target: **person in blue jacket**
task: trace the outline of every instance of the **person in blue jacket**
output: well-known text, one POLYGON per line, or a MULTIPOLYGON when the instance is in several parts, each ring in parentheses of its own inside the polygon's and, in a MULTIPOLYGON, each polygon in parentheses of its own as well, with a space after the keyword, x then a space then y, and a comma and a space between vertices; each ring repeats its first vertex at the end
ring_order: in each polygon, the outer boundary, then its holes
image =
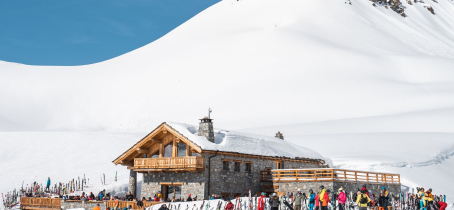
POLYGON ((46 188, 46 189, 44 190, 49 191, 50 186, 51 182, 50 177, 48 177, 46 188))
POLYGON ((312 192, 314 191, 311 189, 310 188, 308 196, 309 202, 309 210, 313 210, 314 208, 315 202, 315 198, 316 194, 312 192))

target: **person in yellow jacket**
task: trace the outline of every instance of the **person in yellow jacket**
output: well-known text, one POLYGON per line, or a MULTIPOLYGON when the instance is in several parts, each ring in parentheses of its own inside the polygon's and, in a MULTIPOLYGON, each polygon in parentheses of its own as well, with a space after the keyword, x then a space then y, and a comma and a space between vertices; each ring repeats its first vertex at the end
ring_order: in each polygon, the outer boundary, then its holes
POLYGON ((361 191, 361 193, 358 193, 357 199, 356 202, 358 204, 359 210, 367 210, 368 205, 371 201, 369 197, 365 192, 366 191, 361 191))
POLYGON ((420 207, 421 207, 420 209, 422 210, 426 210, 426 206, 425 197, 424 188, 420 188, 420 191, 418 193, 418 197, 420 200, 420 207))
POLYGON ((433 205, 434 196, 432 194, 432 190, 430 187, 429 190, 425 192, 425 198, 426 206, 427 206, 431 207, 429 206, 433 205))

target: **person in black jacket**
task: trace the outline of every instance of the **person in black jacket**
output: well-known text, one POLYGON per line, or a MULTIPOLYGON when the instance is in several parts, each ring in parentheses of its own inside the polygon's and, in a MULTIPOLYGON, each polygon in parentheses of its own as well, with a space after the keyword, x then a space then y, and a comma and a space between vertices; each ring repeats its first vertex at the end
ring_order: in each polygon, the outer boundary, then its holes
POLYGON ((386 210, 388 206, 389 200, 389 193, 386 189, 386 187, 382 187, 382 191, 379 198, 379 210, 386 210))
POLYGON ((138 198, 137 199, 137 207, 138 205, 139 209, 142 209, 143 205, 143 201, 138 198))
POLYGON ((187 200, 185 201, 189 202, 194 200, 191 198, 191 194, 189 194, 187 200))
POLYGON ((276 193, 273 193, 270 199, 269 200, 269 204, 271 208, 271 210, 278 210, 281 203, 280 202, 278 198, 276 193))
POLYGON ((133 201, 133 197, 134 197, 130 191, 125 197, 126 200, 129 201, 133 201))
POLYGON ((164 204, 157 210, 169 210, 166 206, 166 204, 164 204))

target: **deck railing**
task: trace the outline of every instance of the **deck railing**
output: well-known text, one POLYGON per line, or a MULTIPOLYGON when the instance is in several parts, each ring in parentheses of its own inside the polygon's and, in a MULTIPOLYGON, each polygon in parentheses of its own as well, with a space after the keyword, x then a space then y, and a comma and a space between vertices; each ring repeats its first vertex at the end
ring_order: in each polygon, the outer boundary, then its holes
POLYGON ((134 161, 134 168, 139 169, 203 169, 204 167, 205 157, 191 156, 189 157, 180 157, 158 158, 135 158, 134 161))
POLYGON ((60 198, 47 198, 27 197, 21 197, 22 209, 27 209, 46 208, 57 209, 61 209, 62 203, 60 198))
POLYGON ((349 181, 358 182, 381 183, 396 184, 400 184, 400 174, 394 174, 371 172, 349 170, 337 169, 330 169, 322 168, 320 169, 281 169, 273 170, 261 171, 261 176, 262 182, 309 182, 332 181, 349 181))

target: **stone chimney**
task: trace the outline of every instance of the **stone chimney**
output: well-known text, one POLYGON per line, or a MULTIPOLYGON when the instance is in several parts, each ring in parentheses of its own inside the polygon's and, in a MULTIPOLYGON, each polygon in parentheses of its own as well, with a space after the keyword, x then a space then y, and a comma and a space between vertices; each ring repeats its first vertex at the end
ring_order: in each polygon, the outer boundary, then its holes
POLYGON ((202 119, 200 119, 198 134, 198 136, 204 136, 210 141, 214 143, 215 141, 213 125, 212 119, 209 118, 209 117, 205 117, 202 119))
POLYGON ((278 133, 277 132, 275 137, 280 139, 283 140, 284 140, 284 137, 282 133, 281 134, 279 130, 278 133))

